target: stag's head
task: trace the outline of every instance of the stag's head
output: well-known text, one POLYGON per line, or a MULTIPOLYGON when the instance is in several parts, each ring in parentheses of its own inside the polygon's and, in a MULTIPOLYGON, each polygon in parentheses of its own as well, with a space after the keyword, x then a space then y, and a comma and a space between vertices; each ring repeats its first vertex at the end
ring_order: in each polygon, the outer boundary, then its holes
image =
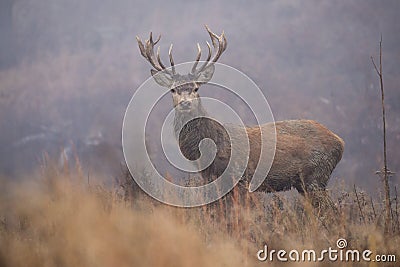
POLYGON ((169 54, 170 68, 166 68, 160 58, 160 46, 155 54, 154 47, 159 41, 161 36, 158 37, 156 41, 153 41, 152 34, 151 32, 149 39, 143 43, 139 37, 136 36, 141 54, 152 66, 151 73, 156 83, 169 89, 172 95, 174 107, 178 110, 184 112, 193 110, 198 108, 200 104, 200 100, 198 90, 201 85, 210 81, 213 75, 215 68, 214 64, 220 57, 227 47, 227 42, 224 33, 219 36, 214 33, 206 26, 206 29, 210 36, 214 50, 216 51, 213 59, 211 59, 212 55, 211 46, 207 41, 208 55, 204 62, 199 66, 201 55, 201 48, 199 44, 197 44, 198 52, 193 66, 191 70, 188 74, 180 74, 176 72, 172 55, 172 43, 170 47, 169 54))

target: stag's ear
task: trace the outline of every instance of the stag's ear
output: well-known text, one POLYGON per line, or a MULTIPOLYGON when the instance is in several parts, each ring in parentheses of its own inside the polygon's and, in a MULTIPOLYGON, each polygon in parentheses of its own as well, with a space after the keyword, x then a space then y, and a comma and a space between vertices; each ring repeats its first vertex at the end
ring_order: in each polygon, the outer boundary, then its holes
POLYGON ((173 83, 173 81, 172 77, 168 74, 162 71, 157 71, 153 69, 151 69, 151 73, 153 77, 157 84, 164 87, 171 88, 173 83))
POLYGON ((209 64, 205 69, 200 72, 198 78, 197 77, 197 82, 202 83, 206 83, 210 81, 213 76, 215 69, 215 68, 214 64, 209 64))

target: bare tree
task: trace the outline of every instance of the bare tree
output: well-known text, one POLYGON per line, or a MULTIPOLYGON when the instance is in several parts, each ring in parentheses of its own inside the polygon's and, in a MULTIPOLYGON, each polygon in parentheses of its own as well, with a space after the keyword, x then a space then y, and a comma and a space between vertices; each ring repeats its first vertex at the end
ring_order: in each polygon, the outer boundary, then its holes
POLYGON ((379 45, 379 69, 377 65, 376 65, 373 57, 371 57, 372 62, 375 69, 379 78, 380 83, 381 99, 382 112, 383 132, 383 152, 384 166, 382 171, 378 171, 377 173, 383 176, 384 183, 385 197, 385 233, 389 232, 391 221, 391 203, 390 194, 389 177, 392 173, 387 166, 387 160, 386 137, 386 119, 384 97, 383 75, 382 64, 382 36, 379 45))

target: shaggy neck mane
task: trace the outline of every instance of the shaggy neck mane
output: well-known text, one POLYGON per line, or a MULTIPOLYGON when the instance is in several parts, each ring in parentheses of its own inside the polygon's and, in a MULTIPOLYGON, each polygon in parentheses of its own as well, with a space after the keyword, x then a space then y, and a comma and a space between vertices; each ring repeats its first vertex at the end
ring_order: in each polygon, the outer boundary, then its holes
POLYGON ((199 142, 205 138, 209 138, 213 140, 217 147, 217 152, 225 148, 229 147, 229 141, 227 147, 224 141, 229 140, 226 130, 217 122, 209 118, 204 108, 199 104, 199 108, 190 112, 183 112, 176 110, 175 111, 174 125, 175 135, 179 143, 179 146, 184 156, 190 160, 196 160, 200 157, 199 142), (182 132, 178 132, 180 128, 182 132))

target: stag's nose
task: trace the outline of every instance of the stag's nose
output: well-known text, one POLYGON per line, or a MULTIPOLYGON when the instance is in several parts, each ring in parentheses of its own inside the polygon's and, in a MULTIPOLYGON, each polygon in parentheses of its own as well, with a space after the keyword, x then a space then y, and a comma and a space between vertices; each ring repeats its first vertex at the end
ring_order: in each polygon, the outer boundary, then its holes
POLYGON ((184 110, 187 110, 191 108, 191 101, 189 101, 185 100, 185 101, 180 102, 180 108, 184 110))

